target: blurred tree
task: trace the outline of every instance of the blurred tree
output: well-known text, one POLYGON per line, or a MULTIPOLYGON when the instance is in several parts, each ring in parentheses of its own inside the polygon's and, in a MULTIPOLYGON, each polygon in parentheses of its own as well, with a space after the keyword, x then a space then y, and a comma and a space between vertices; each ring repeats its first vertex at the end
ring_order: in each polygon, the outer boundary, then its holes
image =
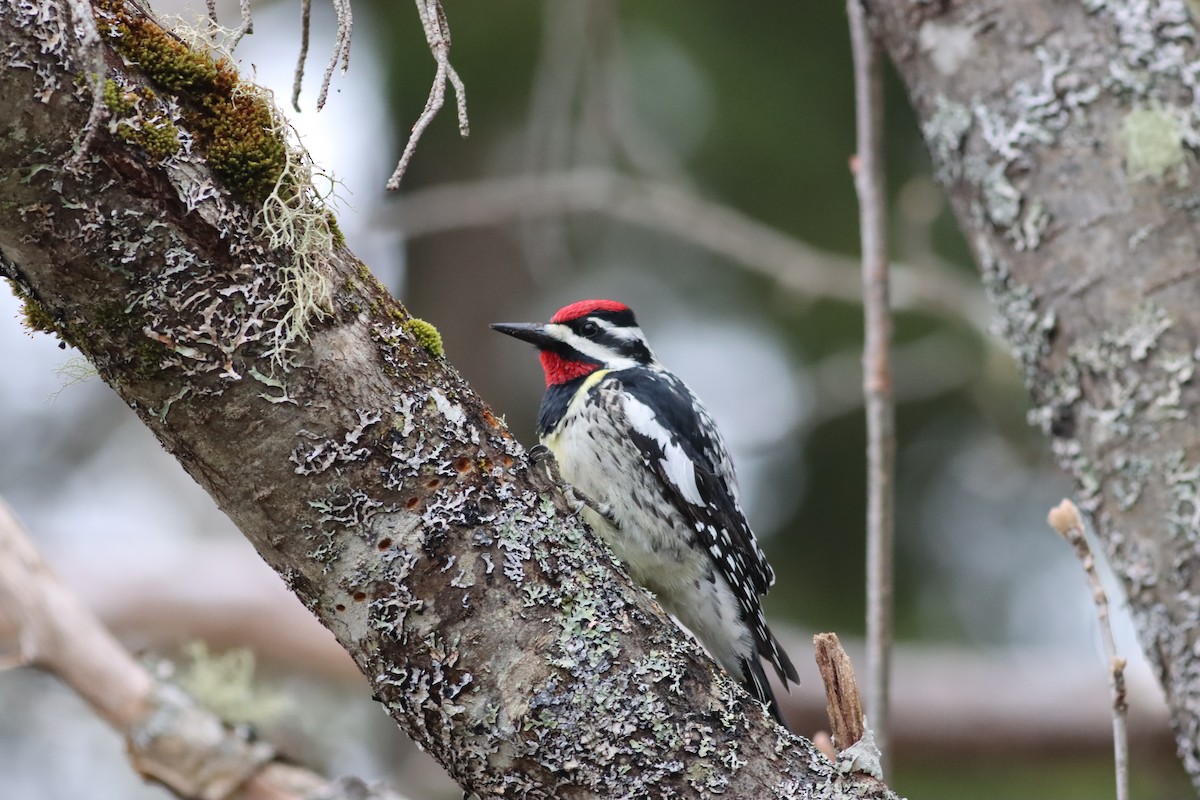
POLYGON ((1022 368, 1034 403, 1029 416, 1050 439, 1057 458, 1076 481, 1079 499, 1092 516, 1104 553, 1125 588, 1141 642, 1171 705, 1179 755, 1196 788, 1200 789, 1200 484, 1200 398, 1193 377, 1200 338, 1200 272, 1195 264, 1200 245, 1194 172, 1200 117, 1196 5, 1182 2, 1091 2, 1049 5, 1025 0, 945 4, 868 0, 884 40, 906 83, 941 180, 971 244, 991 300, 1022 368))

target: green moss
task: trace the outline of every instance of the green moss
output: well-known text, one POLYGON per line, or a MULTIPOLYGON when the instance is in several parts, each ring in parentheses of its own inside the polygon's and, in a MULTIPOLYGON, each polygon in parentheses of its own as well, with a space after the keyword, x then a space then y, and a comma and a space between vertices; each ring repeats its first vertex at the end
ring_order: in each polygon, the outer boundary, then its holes
POLYGON ((74 346, 74 338, 69 331, 67 326, 54 317, 40 302, 15 281, 10 280, 9 283, 15 296, 22 304, 21 314, 23 326, 31 333, 38 332, 54 335, 67 345, 74 346))
POLYGON ((1120 139, 1123 146, 1127 171, 1132 177, 1161 179, 1167 171, 1183 165, 1185 156, 1182 130, 1176 118, 1163 108, 1148 108, 1130 111, 1122 121, 1120 139))
POLYGON ((115 131, 118 137, 142 148, 155 159, 165 158, 178 152, 180 145, 179 130, 168 118, 158 114, 149 119, 143 119, 139 113, 139 104, 143 110, 149 108, 158 99, 153 91, 145 87, 129 91, 123 91, 116 81, 110 79, 105 82, 104 91, 105 104, 114 117, 121 120, 117 125, 115 131))
POLYGON ((344 236, 338 225, 336 217, 333 212, 326 210, 326 220, 330 231, 333 237, 333 242, 336 247, 344 247, 346 243, 344 236))
POLYGON ((210 97, 209 111, 214 122, 208 151, 210 167, 224 180, 231 190, 254 204, 260 204, 270 195, 286 166, 287 146, 275 129, 273 116, 264 98, 256 93, 246 93, 236 97, 232 93, 228 98, 210 97))
POLYGON ((42 332, 62 337, 62 331, 52 315, 46 310, 44 306, 33 298, 18 291, 18 295, 22 301, 22 317, 24 325, 29 332, 42 332))
POLYGON ((433 355, 440 358, 444 356, 444 350, 441 336, 437 329, 430 323, 424 320, 414 317, 407 320, 401 325, 402 329, 411 336, 423 347, 433 355))
POLYGON ((130 92, 123 92, 115 80, 107 79, 104 85, 104 99, 106 107, 114 116, 123 117, 132 114, 135 109, 135 96, 130 92))
MULTIPOLYGON (((192 49, 145 16, 128 9, 122 0, 97 0, 94 6, 100 31, 126 59, 138 65, 152 82, 175 95, 180 100, 185 124, 196 135, 198 144, 207 149, 209 166, 235 196, 257 206, 267 198, 284 172, 288 148, 278 129, 267 98, 251 86, 241 83, 233 65, 226 59, 214 60, 209 54, 192 49)), ((162 128, 142 135, 148 152, 164 152, 178 133, 162 128)), ((129 102, 114 85, 111 95, 107 83, 105 97, 120 107, 129 102)))

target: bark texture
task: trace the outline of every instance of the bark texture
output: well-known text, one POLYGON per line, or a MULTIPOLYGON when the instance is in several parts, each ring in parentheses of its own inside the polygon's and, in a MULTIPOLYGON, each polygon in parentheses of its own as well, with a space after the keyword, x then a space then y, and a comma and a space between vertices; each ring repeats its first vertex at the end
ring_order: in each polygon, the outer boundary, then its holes
POLYGON ((1169 698, 1180 756, 1195 785, 1200 788, 1200 430, 1195 422, 1200 396, 1193 374, 1200 337, 1200 233, 1195 154, 1200 142, 1200 56, 1192 4, 1176 0, 1093 0, 1049 4, 1035 0, 930 3, 913 0, 867 0, 867 5, 910 94, 936 167, 975 253, 1001 327, 1022 367, 1032 399, 1031 421, 1048 435, 1060 463, 1077 481, 1079 504, 1090 512, 1105 554, 1124 585, 1142 643, 1169 698))
POLYGON ((30 321, 77 346, 352 655, 388 712, 464 786, 482 796, 566 798, 596 796, 891 797, 882 783, 841 774, 806 741, 788 735, 687 640, 644 592, 634 589, 605 548, 531 482, 520 446, 442 357, 436 332, 401 309, 344 246, 305 177, 306 164, 283 144, 252 87, 230 83, 229 69, 198 57, 121 0, 96 0, 101 45, 84 45, 86 2, 34 0, 0 4, 0 46, 5 68, 0 97, 0 270, 26 298, 30 321), (85 154, 78 154, 101 60, 106 113, 85 154))

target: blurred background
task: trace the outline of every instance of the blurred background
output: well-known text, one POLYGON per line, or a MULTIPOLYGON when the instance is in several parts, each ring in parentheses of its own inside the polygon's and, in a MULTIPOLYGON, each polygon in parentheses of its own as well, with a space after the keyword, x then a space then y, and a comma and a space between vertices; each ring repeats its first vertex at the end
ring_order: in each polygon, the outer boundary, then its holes
MULTIPOLYGON (((398 196, 382 188, 426 99, 435 68, 413 6, 356 0, 351 71, 335 76, 326 109, 313 106, 334 34, 333 11, 318 7, 297 128, 317 161, 338 176, 338 221, 352 247, 406 306, 442 331, 448 358, 529 446, 543 381, 532 349, 488 331, 488 322, 544 320, 570 300, 606 296, 632 304, 658 356, 705 399, 734 451, 748 516, 780 578, 765 603, 804 679, 787 704, 796 731, 808 736, 827 725, 809 640, 814 631, 835 631, 849 643, 863 635, 865 491, 857 209, 848 163, 854 148, 851 70, 844 8, 838 3, 619 3, 596 0, 447 4, 455 65, 469 91, 470 138, 459 138, 451 99, 423 137, 398 196)), ((938 189, 902 89, 889 74, 886 114, 891 247, 897 261, 895 359, 898 428, 897 637, 892 786, 913 798, 1093 798, 1112 794, 1109 700, 1094 611, 1079 564, 1044 522, 1047 510, 1072 491, 1039 435, 1025 424, 1025 391, 1005 347, 989 334, 989 312, 966 246, 938 189)), ((106 386, 87 373, 78 354, 22 327, 17 300, 0 289, 0 487, 58 572, 138 652, 175 659, 185 675, 201 649, 201 670, 257 663, 248 717, 296 758, 327 772, 388 781, 414 798, 458 798, 462 793, 382 714, 350 663, 219 512, 106 386)), ((0 671, 0 799, 164 798, 165 791, 143 785, 126 763, 121 745, 65 687, 29 669, 0 671)), ((1173 749, 1163 707, 1111 580, 1121 651, 1131 659, 1133 790, 1138 799, 1192 796, 1173 749)), ((273 88, 285 106, 300 40, 298 3, 256 2, 255 31, 237 51, 244 75, 273 88)), ((192 20, 200 9, 159 3, 158 11, 192 20)), ((0 653, 12 651, 12 628, 0 624, 0 653)))

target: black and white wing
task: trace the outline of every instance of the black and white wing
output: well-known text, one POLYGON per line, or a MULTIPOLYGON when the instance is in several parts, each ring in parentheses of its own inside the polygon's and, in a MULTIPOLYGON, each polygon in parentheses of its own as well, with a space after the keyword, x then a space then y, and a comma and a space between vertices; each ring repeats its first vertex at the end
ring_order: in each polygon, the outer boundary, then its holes
POLYGON ((707 414, 683 382, 670 373, 635 370, 619 376, 624 388, 621 396, 632 439, 649 470, 659 479, 665 497, 693 529, 699 543, 707 550, 716 569, 737 597, 743 616, 753 630, 757 651, 772 662, 782 681, 798 681, 793 666, 768 629, 759 599, 774 582, 774 575, 745 518, 737 498, 732 467, 719 435, 707 414))

